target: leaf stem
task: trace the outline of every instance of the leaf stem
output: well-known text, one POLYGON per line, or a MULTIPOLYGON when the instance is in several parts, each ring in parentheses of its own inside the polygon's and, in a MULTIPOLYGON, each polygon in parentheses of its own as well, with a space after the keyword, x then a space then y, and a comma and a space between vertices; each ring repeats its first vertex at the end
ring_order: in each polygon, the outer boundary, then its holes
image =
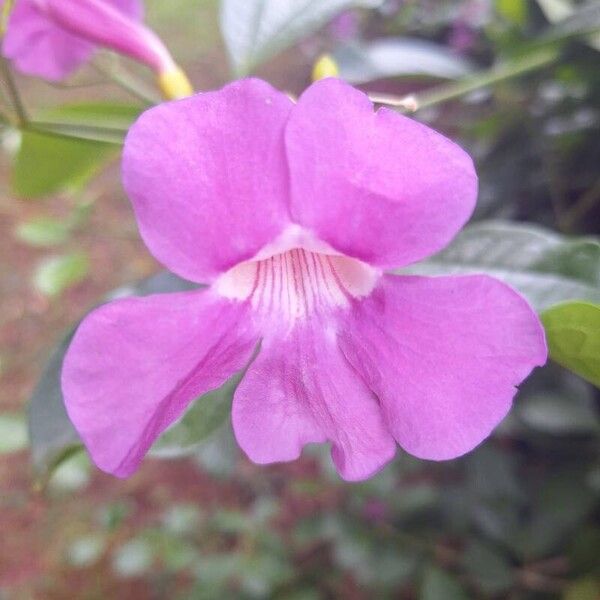
POLYGON ((123 145, 126 130, 105 128, 96 126, 79 124, 73 125, 58 123, 29 121, 22 129, 62 138, 68 138, 107 143, 117 145, 123 145))

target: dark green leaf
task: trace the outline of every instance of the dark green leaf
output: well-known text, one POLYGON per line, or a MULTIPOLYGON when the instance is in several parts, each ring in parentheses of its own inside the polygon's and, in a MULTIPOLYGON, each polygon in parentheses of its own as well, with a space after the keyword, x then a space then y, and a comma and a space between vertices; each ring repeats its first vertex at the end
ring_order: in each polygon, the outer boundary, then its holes
POLYGON ((383 0, 224 0, 221 5, 221 28, 234 71, 237 76, 247 75, 257 66, 279 52, 292 45, 303 37, 315 32, 338 13, 353 7, 373 7, 381 4, 383 0))
POLYGON ((60 373, 65 353, 73 335, 69 335, 55 350, 46 366, 30 400, 28 414, 28 422, 32 456, 34 467, 40 475, 51 472, 55 466, 74 449, 80 446, 79 438, 66 413, 60 386, 60 373))
MULTIPOLYGON (((55 193, 68 188, 83 186, 104 164, 118 153, 120 146, 113 143, 95 141, 54 135, 32 129, 23 131, 21 145, 16 157, 13 175, 13 186, 17 195, 28 198, 35 198, 55 193)), ((60 107, 46 112, 41 116, 49 121, 48 129, 52 129, 52 123, 59 123, 72 129, 95 125, 114 132, 121 141, 127 128, 139 114, 139 108, 129 106, 109 104, 78 104, 60 107)))
POLYGON ((407 38, 391 38, 374 41, 368 44, 343 47, 333 53, 340 71, 340 77, 352 83, 363 83, 383 78, 400 77, 429 77, 445 79, 456 79, 469 74, 472 70, 470 63, 462 57, 455 54, 447 47, 423 40, 407 38))
POLYGON ((467 548, 463 557, 464 565, 466 571, 475 581, 484 593, 491 594, 498 594, 511 588, 514 581, 514 573, 511 565, 505 556, 498 549, 491 545, 480 541, 474 540, 467 548))
POLYGON ((577 299, 600 302, 600 243, 594 238, 570 239, 539 227, 499 221, 491 221, 477 224, 465 229, 448 248, 430 259, 401 270, 402 273, 429 275, 484 273, 499 278, 522 293, 536 309, 542 310, 564 300, 577 299))
POLYGON ((582 528, 574 537, 569 546, 569 561, 572 569, 578 573, 586 573, 592 571, 596 571, 600 575, 600 565, 597 558, 600 557, 600 528, 582 528))
POLYGON ((536 559, 549 555, 558 548, 565 539, 572 539, 574 530, 586 519, 595 506, 595 494, 586 481, 587 470, 573 466, 551 475, 543 484, 534 501, 531 521, 522 529, 520 547, 523 557, 530 559, 536 559))
POLYGON ((424 574, 419 597, 422 600, 469 600, 469 596, 455 576, 435 566, 429 566, 426 570, 424 574))
POLYGON ((600 578, 590 576, 579 579, 569 584, 566 589, 562 597, 563 600, 597 600, 600 596, 600 578))
POLYGON ((600 388, 600 305, 583 302, 568 302, 553 307, 545 311, 542 315, 551 357, 555 361, 596 385, 600 388))

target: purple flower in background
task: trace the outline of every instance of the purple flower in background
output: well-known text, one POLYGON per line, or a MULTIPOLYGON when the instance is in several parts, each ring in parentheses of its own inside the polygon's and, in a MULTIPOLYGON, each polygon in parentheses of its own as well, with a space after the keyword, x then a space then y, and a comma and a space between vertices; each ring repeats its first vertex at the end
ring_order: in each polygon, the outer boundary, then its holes
POLYGON ((394 457, 396 444, 417 457, 439 460, 456 457, 477 446, 508 413, 518 383, 547 358, 544 334, 537 316, 517 292, 488 276, 418 277, 387 274, 389 269, 421 260, 447 245, 473 212, 478 185, 471 159, 461 148, 426 126, 384 108, 375 112, 367 96, 335 78, 314 83, 296 103, 260 80, 250 79, 230 84, 222 90, 159 106, 146 112, 131 129, 124 149, 123 176, 145 242, 156 258, 178 275, 210 286, 196 291, 117 300, 94 311, 81 323, 65 359, 62 382, 67 411, 98 467, 121 477, 133 473, 157 436, 180 416, 195 398, 224 384, 235 372, 248 368, 233 397, 232 418, 237 441, 252 461, 262 464, 296 459, 306 443, 330 442, 337 471, 348 481, 368 478, 394 457))
POLYGON ((328 27, 329 31, 333 37, 341 41, 345 41, 353 39, 359 34, 359 19, 355 12, 351 10, 347 10, 342 13, 333 20, 328 27))
POLYGON ((130 57, 148 66, 161 76, 169 76, 180 71, 162 41, 149 29, 142 24, 143 6, 141 0, 17 0, 10 19, 3 45, 3 54, 10 59, 18 70, 27 74, 44 78, 51 81, 59 81, 67 77, 89 59, 98 46, 105 47, 130 57))

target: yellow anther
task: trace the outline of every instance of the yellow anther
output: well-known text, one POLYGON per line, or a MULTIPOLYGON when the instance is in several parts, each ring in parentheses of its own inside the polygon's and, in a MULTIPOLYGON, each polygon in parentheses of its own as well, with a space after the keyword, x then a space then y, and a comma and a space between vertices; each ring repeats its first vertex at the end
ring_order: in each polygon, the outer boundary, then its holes
POLYGON ((194 91, 190 82, 183 70, 178 67, 176 68, 159 74, 158 81, 158 85, 164 97, 169 100, 173 100, 183 98, 192 95, 194 91))
POLYGON ((315 81, 329 77, 337 77, 339 74, 339 68, 334 58, 328 54, 323 54, 318 59, 313 66, 312 75, 312 81, 315 81))

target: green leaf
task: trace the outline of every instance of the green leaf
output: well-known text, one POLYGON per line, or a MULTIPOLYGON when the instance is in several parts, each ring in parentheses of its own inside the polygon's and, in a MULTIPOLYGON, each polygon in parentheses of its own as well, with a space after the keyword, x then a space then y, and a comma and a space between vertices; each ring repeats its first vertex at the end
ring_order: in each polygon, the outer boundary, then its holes
POLYGON ((537 0, 537 2, 545 16, 550 23, 556 23, 572 15, 574 8, 572 0, 537 0))
POLYGON ((374 7, 381 4, 383 0, 222 0, 220 20, 222 32, 234 72, 238 76, 247 75, 263 62, 308 35, 312 34, 324 25, 338 13, 354 7, 374 7))
POLYGON ((87 255, 81 252, 74 253, 51 257, 43 260, 37 267, 34 277, 34 284, 38 291, 47 296, 58 296, 64 291, 70 287, 81 281, 87 276, 89 269, 89 261, 87 255))
POLYGON ((531 520, 520 529, 521 541, 517 548, 524 559, 539 559, 549 555, 561 548, 566 540, 572 540, 575 532, 586 520, 592 512, 596 504, 595 494, 587 482, 588 470, 572 465, 552 473, 537 491, 531 513, 531 520))
POLYGON ((169 458, 188 455, 192 453, 198 446, 202 442, 226 421, 230 413, 232 396, 243 374, 237 374, 226 382, 222 387, 203 395, 192 403, 187 411, 178 422, 164 432, 151 449, 151 455, 163 458, 169 458))
POLYGON ((570 398, 558 393, 548 392, 542 392, 522 399, 518 404, 517 413, 522 421, 528 426, 536 430, 555 435, 580 435, 593 434, 600 431, 600 420, 593 401, 589 403, 590 398, 582 397, 574 397, 570 398))
POLYGON ((16 237, 22 241, 32 246, 39 247, 53 246, 61 244, 67 240, 69 233, 69 226, 62 221, 57 220, 45 217, 41 217, 21 223, 15 231, 16 237))
POLYGON ((536 309, 540 311, 562 301, 576 299, 600 302, 600 243, 594 238, 568 238, 539 227, 499 221, 481 222, 464 229, 446 249, 430 259, 403 269, 399 273, 427 275, 439 275, 484 273, 502 280, 523 294, 536 309))
POLYGON ((72 338, 72 333, 59 344, 52 354, 32 395, 28 409, 28 420, 33 466, 39 476, 51 474, 55 467, 80 447, 80 440, 68 417, 64 406, 60 383, 60 374, 65 353, 72 338))
POLYGON ((0 416, 0 454, 11 453, 21 450, 27 446, 28 440, 26 424, 24 416, 20 414, 2 413, 0 416))
POLYGON ((527 3, 523 0, 496 0, 496 9, 500 15, 512 23, 520 27, 524 26, 526 23, 528 14, 527 3))
POLYGON ((464 565, 467 572, 476 582, 483 592, 487 594, 499 594, 510 589, 514 581, 514 575, 512 567, 506 557, 496 548, 490 544, 475 540, 468 545, 463 557, 464 565))
POLYGON ((109 160, 118 154, 119 146, 127 129, 139 113, 139 108, 124 105, 104 104, 97 103, 68 105, 47 111, 40 116, 47 124, 47 129, 57 128, 59 124, 67 130, 99 128, 114 132, 114 143, 102 142, 50 134, 33 129, 23 130, 21 145, 16 157, 12 183, 16 194, 26 198, 35 198, 48 195, 70 188, 81 187, 109 160))
POLYGON ((378 40, 368 44, 347 46, 335 51, 334 56, 340 70, 340 77, 352 83, 363 83, 383 78, 400 77, 429 77, 445 79, 455 79, 468 75, 472 70, 471 64, 461 56, 454 54, 448 47, 423 40, 399 37, 378 40))
POLYGON ((469 600, 469 596, 455 576, 439 568, 432 565, 427 568, 424 574, 419 597, 422 600, 469 600))
POLYGON ((597 600, 600 596, 600 579, 590 576, 576 580, 568 585, 562 597, 563 600, 597 600))
POLYGON ((600 388, 600 305, 583 302, 568 302, 553 307, 545 311, 542 315, 542 320, 545 328, 551 358, 558 363, 576 373, 600 388))
POLYGON ((551 42, 557 40, 567 39, 571 37, 585 36, 587 43, 595 49, 600 49, 600 5, 596 2, 590 2, 574 7, 569 11, 569 6, 564 3, 561 7, 555 2, 537 0, 549 21, 553 22, 553 26, 548 29, 542 38, 551 42))

